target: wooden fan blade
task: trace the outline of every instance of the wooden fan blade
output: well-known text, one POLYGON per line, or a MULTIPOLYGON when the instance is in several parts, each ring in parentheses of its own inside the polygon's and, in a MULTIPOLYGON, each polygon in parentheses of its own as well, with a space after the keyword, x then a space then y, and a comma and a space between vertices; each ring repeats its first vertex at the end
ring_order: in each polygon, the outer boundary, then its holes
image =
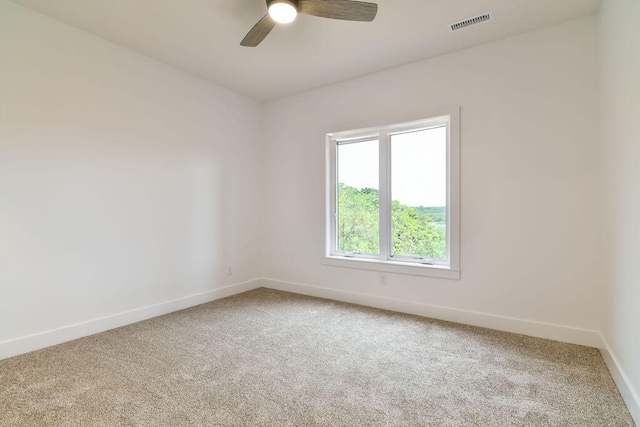
POLYGON ((275 27, 276 23, 271 17, 267 14, 250 30, 239 45, 249 47, 256 47, 271 31, 275 27))
POLYGON ((368 22, 373 21, 377 13, 378 6, 374 3, 348 0, 298 0, 299 8, 299 13, 326 18, 356 21, 364 21, 368 22))

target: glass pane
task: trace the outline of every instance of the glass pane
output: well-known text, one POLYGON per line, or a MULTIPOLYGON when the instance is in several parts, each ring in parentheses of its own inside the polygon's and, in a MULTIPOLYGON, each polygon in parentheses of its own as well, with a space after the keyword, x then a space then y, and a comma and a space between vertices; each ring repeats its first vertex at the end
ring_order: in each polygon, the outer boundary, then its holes
POLYGON ((446 259, 446 235, 447 163, 446 126, 394 135, 391 136, 392 186, 392 215, 391 252, 395 256, 421 257, 435 259, 446 259))
POLYGON ((338 250, 346 252, 379 254, 379 162, 379 145, 377 140, 363 142, 339 144, 337 148, 338 215, 337 220, 338 250))

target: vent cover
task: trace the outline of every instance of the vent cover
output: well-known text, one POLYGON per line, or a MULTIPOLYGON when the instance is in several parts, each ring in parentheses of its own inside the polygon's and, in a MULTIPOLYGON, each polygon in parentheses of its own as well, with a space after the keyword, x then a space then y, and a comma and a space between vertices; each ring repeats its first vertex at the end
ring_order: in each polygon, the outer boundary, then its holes
POLYGON ((460 30, 482 23, 490 21, 494 18, 491 12, 489 12, 484 14, 454 23, 448 25, 449 31, 452 32, 460 30))

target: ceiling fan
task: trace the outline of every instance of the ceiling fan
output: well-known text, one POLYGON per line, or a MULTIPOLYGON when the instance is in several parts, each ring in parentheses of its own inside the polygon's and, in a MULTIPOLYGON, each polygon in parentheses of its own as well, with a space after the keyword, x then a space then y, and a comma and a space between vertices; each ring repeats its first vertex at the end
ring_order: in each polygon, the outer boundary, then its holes
POLYGON ((277 23, 290 23, 295 19, 298 13, 320 17, 344 20, 372 22, 376 15, 378 7, 377 4, 373 3, 349 0, 267 0, 268 14, 263 17, 247 34, 240 44, 247 47, 255 47, 267 36, 277 23))

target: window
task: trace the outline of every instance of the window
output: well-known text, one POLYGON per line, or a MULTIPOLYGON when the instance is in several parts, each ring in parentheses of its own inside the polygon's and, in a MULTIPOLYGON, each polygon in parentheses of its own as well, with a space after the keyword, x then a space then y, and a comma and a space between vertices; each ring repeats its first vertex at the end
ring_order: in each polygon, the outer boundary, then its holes
POLYGON ((328 151, 325 255, 322 260, 325 264, 392 272, 433 276, 447 278, 459 278, 459 160, 458 111, 451 111, 446 114, 419 121, 327 134, 328 151))

